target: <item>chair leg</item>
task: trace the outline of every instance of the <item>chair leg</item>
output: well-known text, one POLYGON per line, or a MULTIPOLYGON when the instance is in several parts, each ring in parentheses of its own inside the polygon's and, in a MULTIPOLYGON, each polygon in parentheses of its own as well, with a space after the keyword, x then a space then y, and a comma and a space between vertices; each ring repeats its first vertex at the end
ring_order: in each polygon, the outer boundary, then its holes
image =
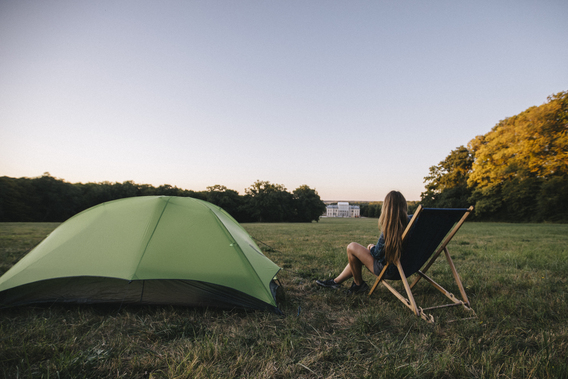
POLYGON ((385 273, 387 268, 389 265, 389 263, 387 263, 377 278, 368 295, 369 296, 371 296, 374 291, 379 283, 382 279, 385 273))
MULTIPOLYGON (((415 306, 413 307, 412 303, 401 294, 393 287, 384 280, 380 282, 394 295, 416 315, 420 317, 424 320, 430 323, 435 323, 434 317, 430 314, 425 313, 423 309, 419 307, 415 306)), ((411 294, 410 298, 414 300, 411 294)))
POLYGON ((438 307, 432 307, 427 309, 433 309, 441 307, 451 306, 458 305, 464 305, 467 309, 468 305, 465 302, 456 298, 453 294, 449 292, 439 284, 436 282, 431 278, 419 270, 417 273, 418 274, 423 277, 426 281, 432 285, 449 299, 453 302, 453 304, 440 306, 438 307))
MULTIPOLYGON (((412 287, 409 283, 399 260, 396 265, 408 298, 404 298, 397 290, 385 281, 383 279, 389 264, 387 263, 377 278, 368 295, 370 297, 380 282, 391 292, 417 316, 428 322, 433 323, 434 319, 432 315, 426 314, 423 309, 418 307, 412 293, 412 287)), ((420 270, 418 272, 418 278, 424 278, 437 289, 453 301, 453 304, 447 304, 426 309, 434 309, 451 306, 459 305, 463 305, 467 310, 471 310, 470 304, 456 269, 446 247, 443 248, 444 252, 462 296, 463 301, 458 300, 454 295, 450 293, 420 270)), ((436 255, 429 263, 428 268, 435 260, 437 257, 436 255)), ((415 280, 413 285, 419 281, 415 280)))
POLYGON ((420 316, 420 312, 417 306, 409 285, 405 274, 401 264, 400 261, 397 261, 397 267, 402 281, 409 300, 411 305, 411 309, 412 309, 416 316, 420 316))
POLYGON ((452 260, 447 249, 448 248, 444 248, 445 255, 447 260, 449 264, 455 280, 457 285, 458 285, 463 300, 468 306, 469 308, 470 304, 464 288, 458 273, 452 260))
MULTIPOLYGON (((411 309, 416 316, 420 316, 420 312, 417 306, 409 285, 405 274, 399 259, 396 264, 402 281, 409 300, 404 299, 404 297, 398 293, 395 289, 383 281, 383 283, 389 290, 411 309)), ((381 281, 390 263, 387 263, 377 278, 374 284, 369 293, 369 297, 373 293, 377 286, 381 281)))
MULTIPOLYGON (((408 297, 408 300, 406 299, 397 291, 391 286, 383 280, 382 283, 400 300, 411 309, 416 316, 420 316, 420 312, 417 306, 409 286, 401 264, 399 259, 397 262, 397 267, 408 297)), ((383 278, 386 271, 390 264, 391 263, 387 263, 377 278, 368 295, 371 296, 374 291, 383 278)))

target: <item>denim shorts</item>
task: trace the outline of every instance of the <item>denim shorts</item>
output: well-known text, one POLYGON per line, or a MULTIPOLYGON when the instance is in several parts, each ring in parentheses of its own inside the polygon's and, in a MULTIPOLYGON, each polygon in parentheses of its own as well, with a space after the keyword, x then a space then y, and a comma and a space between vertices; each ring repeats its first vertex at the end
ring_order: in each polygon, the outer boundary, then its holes
POLYGON ((379 276, 382 271, 384 267, 384 266, 378 259, 374 259, 374 266, 373 264, 374 274, 377 276, 379 276))
MULTIPOLYGON (((396 280, 401 279, 399 275, 398 270, 394 264, 391 264, 387 269, 383 278, 389 280, 396 280)), ((385 265, 380 262, 379 260, 375 259, 374 260, 373 271, 376 276, 379 276, 383 269, 385 265)))

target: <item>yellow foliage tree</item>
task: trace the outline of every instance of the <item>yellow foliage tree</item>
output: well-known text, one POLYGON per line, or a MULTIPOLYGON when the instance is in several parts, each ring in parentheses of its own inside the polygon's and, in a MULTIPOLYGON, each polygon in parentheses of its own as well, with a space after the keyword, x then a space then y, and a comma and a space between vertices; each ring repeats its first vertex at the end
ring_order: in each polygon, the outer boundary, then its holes
POLYGON ((468 183, 480 189, 497 185, 512 179, 522 179, 528 177, 546 179, 558 176, 568 176, 568 92, 561 92, 548 98, 548 102, 538 107, 534 106, 519 114, 501 121, 488 133, 483 136, 478 136, 468 143, 468 147, 475 157, 468 183))

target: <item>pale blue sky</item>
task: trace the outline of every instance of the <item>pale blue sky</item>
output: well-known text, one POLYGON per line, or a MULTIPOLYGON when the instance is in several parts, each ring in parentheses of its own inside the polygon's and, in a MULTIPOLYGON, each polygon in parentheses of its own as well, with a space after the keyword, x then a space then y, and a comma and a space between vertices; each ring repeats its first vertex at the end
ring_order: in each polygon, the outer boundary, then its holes
POLYGON ((456 147, 466 144, 477 135, 487 133, 498 121, 546 101, 547 96, 568 89, 568 2, 564 0, 506 1, 19 1, 0 0, 0 176, 35 177, 47 173, 70 182, 127 181, 156 185, 167 184, 198 191, 219 183, 242 193, 258 179, 284 185, 290 192, 304 183, 317 190, 324 200, 382 200, 390 189, 400 189, 408 200, 419 200, 429 167, 438 164, 456 147))

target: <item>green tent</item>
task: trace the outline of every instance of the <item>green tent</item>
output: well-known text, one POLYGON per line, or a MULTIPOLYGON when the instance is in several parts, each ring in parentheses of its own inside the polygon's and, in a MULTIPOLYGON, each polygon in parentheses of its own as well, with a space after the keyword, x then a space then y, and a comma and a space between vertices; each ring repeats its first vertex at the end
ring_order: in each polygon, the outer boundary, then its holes
POLYGON ((266 257, 244 229, 226 212, 213 204, 192 198, 150 196, 123 199, 104 203, 81 212, 60 225, 51 234, 0 278, 0 307, 34 303, 57 302, 82 303, 141 303, 240 308, 267 309, 279 312, 275 299, 277 286, 273 279, 280 268, 266 257))

